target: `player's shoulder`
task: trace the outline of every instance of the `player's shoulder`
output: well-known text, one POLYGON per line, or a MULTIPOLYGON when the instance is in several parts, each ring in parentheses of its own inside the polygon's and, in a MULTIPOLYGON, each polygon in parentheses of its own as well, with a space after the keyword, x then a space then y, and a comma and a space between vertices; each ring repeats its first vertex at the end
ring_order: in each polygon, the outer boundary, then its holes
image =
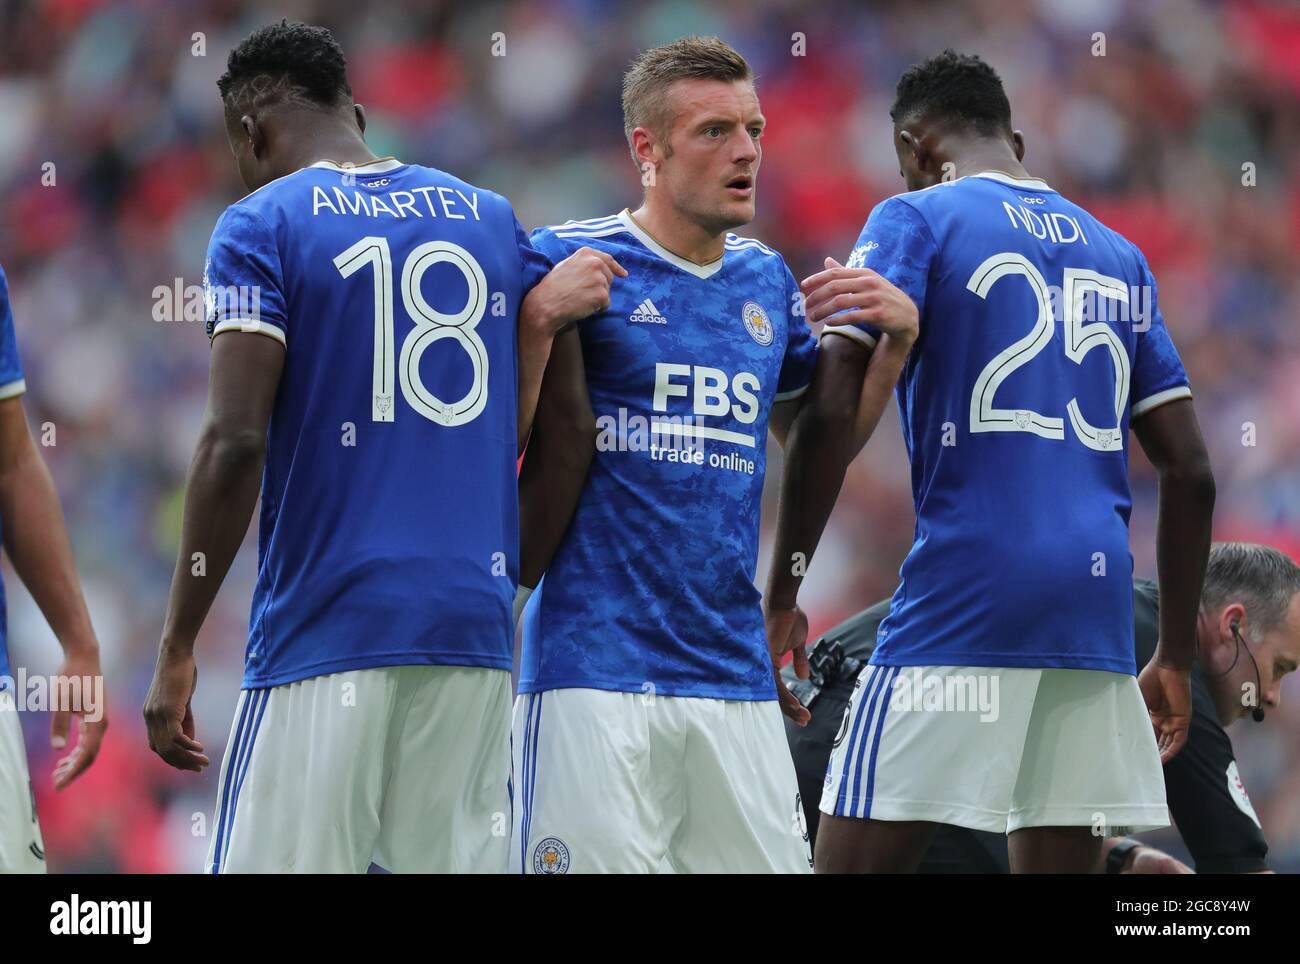
POLYGON ((477 184, 466 181, 440 168, 417 164, 407 164, 402 167, 417 179, 429 182, 425 186, 445 188, 460 192, 467 197, 473 196, 492 207, 513 213, 513 208, 509 200, 502 194, 477 184))
POLYGON ((534 229, 530 237, 534 246, 553 256, 570 254, 583 246, 609 250, 617 256, 617 248, 635 245, 636 239, 625 211, 616 214, 586 219, 572 219, 561 223, 542 226, 534 229))
POLYGON ((727 233, 724 240, 724 250, 731 252, 737 252, 740 257, 753 260, 772 259, 783 265, 785 261, 777 251, 757 239, 737 235, 733 233, 727 233))
POLYGON ((724 239, 724 253, 727 258, 761 272, 772 273, 784 280, 789 271, 785 260, 780 253, 766 244, 754 238, 740 236, 733 233, 727 233, 724 239))

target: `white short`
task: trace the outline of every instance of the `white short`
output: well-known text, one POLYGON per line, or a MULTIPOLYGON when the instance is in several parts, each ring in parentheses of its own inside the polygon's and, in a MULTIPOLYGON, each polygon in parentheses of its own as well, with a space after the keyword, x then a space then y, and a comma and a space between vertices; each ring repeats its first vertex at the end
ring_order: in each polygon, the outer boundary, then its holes
POLYGON ((579 689, 561 689, 517 697, 512 736, 515 786, 511 870, 527 873, 770 873, 808 873, 811 866, 808 838, 781 713, 776 701, 738 701, 579 689))
POLYGON ((1134 676, 1093 670, 932 666, 908 667, 871 666, 861 673, 830 759, 820 809, 827 814, 891 821, 929 821, 1000 833, 1036 826, 1093 826, 1110 837, 1168 826, 1163 774, 1152 725, 1134 676))
POLYGON ((221 771, 206 873, 365 873, 372 862, 391 872, 506 872, 509 849, 509 748, 510 676, 506 671, 471 667, 410 665, 348 671, 241 693, 221 771))
POLYGON ((19 717, 11 691, 0 693, 0 874, 46 873, 44 846, 36 813, 34 793, 30 779, 19 717))

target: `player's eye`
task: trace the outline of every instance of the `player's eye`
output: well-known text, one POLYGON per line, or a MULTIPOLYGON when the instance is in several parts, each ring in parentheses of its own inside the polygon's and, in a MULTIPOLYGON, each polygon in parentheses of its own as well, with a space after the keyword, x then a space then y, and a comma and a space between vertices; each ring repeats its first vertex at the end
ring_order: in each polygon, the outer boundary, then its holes
POLYGON ((763 128, 759 127, 752 127, 750 130, 750 134, 753 139, 757 139, 760 138, 763 132, 763 128))
POLYGON ((716 126, 705 129, 704 133, 707 137, 714 138, 720 136, 721 130, 719 127, 716 126))

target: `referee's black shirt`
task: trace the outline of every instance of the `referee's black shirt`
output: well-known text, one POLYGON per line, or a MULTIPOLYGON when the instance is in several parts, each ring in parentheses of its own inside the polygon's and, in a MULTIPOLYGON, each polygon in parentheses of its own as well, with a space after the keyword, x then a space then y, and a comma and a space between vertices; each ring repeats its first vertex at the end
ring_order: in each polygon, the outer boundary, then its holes
MULTIPOLYGON (((1167 802, 1173 820, 1200 873, 1242 873, 1266 870, 1267 844, 1238 776, 1230 739, 1217 718, 1214 703, 1199 666, 1194 666, 1191 678, 1194 715, 1187 742, 1179 754, 1164 767, 1167 802)), ((811 681, 797 681, 789 666, 784 671, 789 686, 811 710, 812 719, 805 729, 785 721, 811 838, 814 843, 820 815, 818 808, 832 744, 848 704, 858 671, 871 656, 879 624, 889 612, 889 600, 884 600, 829 631, 810 650, 810 657, 821 672, 811 681)), ((921 868, 922 872, 1005 872, 1009 870, 1005 835, 945 826, 938 832, 921 868)), ((1155 651, 1158 631, 1158 597, 1156 584, 1148 580, 1134 580, 1136 664, 1144 667, 1155 651)))

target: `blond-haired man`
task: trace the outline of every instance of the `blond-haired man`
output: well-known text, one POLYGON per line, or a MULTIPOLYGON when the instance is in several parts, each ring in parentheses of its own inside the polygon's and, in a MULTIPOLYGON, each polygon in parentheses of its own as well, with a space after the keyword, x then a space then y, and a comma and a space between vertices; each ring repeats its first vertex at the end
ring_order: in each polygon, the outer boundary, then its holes
MULTIPOLYGON (((780 710, 806 720, 806 713, 774 677, 755 575, 767 432, 782 443, 817 362, 816 342, 804 319, 799 286, 780 255, 759 241, 728 233, 753 219, 764 122, 749 65, 738 52, 717 38, 688 38, 641 53, 624 77, 625 134, 646 193, 639 209, 537 230, 532 243, 554 259, 584 245, 609 253, 629 274, 613 281, 610 307, 579 324, 580 348, 596 431, 596 454, 568 530, 524 613, 521 676, 514 723, 514 859, 522 872, 808 872, 810 856, 780 710)), ((900 332, 900 344, 871 378, 877 418, 916 329, 916 309, 905 295, 888 286, 871 314, 883 330, 900 332)), ((546 526, 543 512, 532 512, 529 489, 545 490, 552 509, 569 498, 526 467, 521 485, 523 569, 527 583, 529 546, 546 526)), ((533 440, 538 446, 571 447, 580 434, 533 440)), ((581 373, 562 357, 564 342, 557 340, 552 364, 581 373)), ((868 395, 859 376, 852 390, 868 395)))

